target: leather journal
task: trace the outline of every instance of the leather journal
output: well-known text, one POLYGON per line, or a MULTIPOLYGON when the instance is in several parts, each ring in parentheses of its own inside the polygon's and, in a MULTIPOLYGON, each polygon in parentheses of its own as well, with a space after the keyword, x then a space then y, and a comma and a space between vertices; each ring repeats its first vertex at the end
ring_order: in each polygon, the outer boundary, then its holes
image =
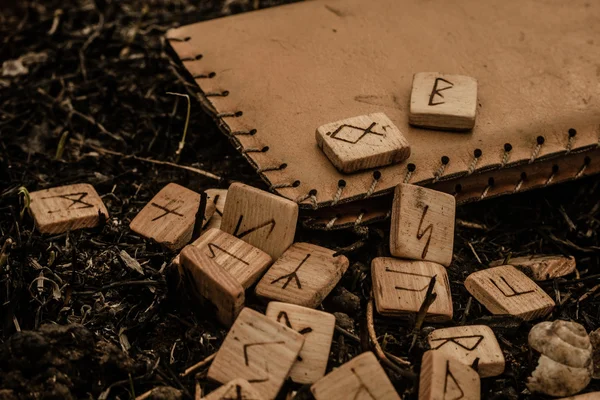
POLYGON ((583 177, 600 171, 600 7, 587 0, 506 0, 501 2, 473 0, 330 0, 302 2, 203 22, 169 30, 167 39, 189 77, 198 85, 200 102, 274 192, 299 203, 307 226, 328 229, 341 228, 389 217, 393 190, 398 183, 407 182, 454 194, 459 204, 527 190, 583 177), (316 143, 315 132, 319 126, 349 117, 384 112, 410 142, 411 157, 397 164, 349 174, 339 173, 316 143), (409 101, 414 73, 433 72, 471 76, 478 81, 477 116, 474 129, 464 132, 452 132, 409 126, 409 101))

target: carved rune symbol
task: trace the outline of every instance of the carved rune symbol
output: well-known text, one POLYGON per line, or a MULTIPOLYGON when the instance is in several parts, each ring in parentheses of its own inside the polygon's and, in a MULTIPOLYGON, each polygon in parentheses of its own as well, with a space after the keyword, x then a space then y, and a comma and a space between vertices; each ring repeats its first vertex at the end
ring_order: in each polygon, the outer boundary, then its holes
MULTIPOLYGON (((60 198, 71 201, 71 203, 65 210, 73 209, 73 210, 89 208, 93 207, 93 205, 82 200, 89 194, 85 192, 79 192, 77 193, 73 193, 61 195, 47 197, 41 198, 44 199, 60 198), (83 206, 72 208, 76 204, 80 204, 83 206)), ((60 209, 58 210, 51 210, 47 213, 54 213, 59 212, 64 210, 60 209)))
POLYGON ((243 389, 240 385, 236 385, 232 387, 221 397, 221 400, 258 400, 254 397, 247 397, 246 394, 243 389))
POLYGON ((423 287, 423 288, 419 289, 397 286, 395 286, 395 289, 400 290, 402 290, 414 292, 421 292, 425 290, 429 287, 429 283, 431 279, 433 276, 423 274, 415 273, 410 272, 398 271, 391 269, 388 267, 385 268, 386 272, 390 272, 405 275, 417 277, 427 278, 427 281, 423 287))
POLYGON ((483 335, 466 335, 464 336, 460 336, 441 338, 432 339, 431 342, 438 341, 442 341, 442 343, 436 347, 431 348, 435 350, 440 348, 446 344, 451 342, 466 350, 471 351, 477 348, 479 344, 483 341, 484 337, 483 335))
MULTIPOLYGON (((290 328, 293 329, 292 325, 287 314, 288 313, 284 311, 280 311, 277 317, 277 322, 279 322, 280 324, 282 317, 285 321, 285 325, 290 328)), ((303 334, 301 335, 307 334, 313 331, 311 327, 306 327, 297 332, 301 334, 303 334)))
POLYGON ((358 399, 362 391, 366 392, 371 399, 376 400, 375 396, 371 393, 367 386, 364 383, 361 378, 356 372, 354 368, 350 368, 351 371, 359 382, 360 384, 359 388, 357 390, 354 395, 353 400, 354 400, 358 399))
POLYGON ((442 93, 441 92, 448 89, 452 88, 454 85, 453 83, 445 79, 441 78, 436 78, 434 85, 429 97, 429 101, 428 105, 431 106, 440 105, 438 104, 443 104, 446 102, 442 101, 434 102, 434 98, 436 95, 443 99, 444 97, 442 93), (438 84, 440 81, 444 82, 449 85, 441 88, 438 88, 438 84))
POLYGON ((301 282, 299 278, 298 277, 297 273, 302 266, 310 256, 312 254, 307 254, 306 256, 300 263, 293 272, 281 276, 281 277, 274 279, 270 284, 274 284, 283 279, 287 278, 287 280, 282 287, 282 289, 285 289, 292 280, 293 279, 295 279, 297 287, 302 290, 301 282))
POLYGON ((269 226, 269 230, 265 238, 265 239, 269 237, 273 230, 276 224, 275 220, 272 218, 266 222, 249 229, 245 231, 239 232, 244 216, 240 215, 235 229, 233 235, 239 238, 242 238, 256 231, 265 227, 269 226))
POLYGON ((207 246, 210 253, 209 256, 210 258, 214 259, 216 256, 214 249, 217 249, 231 257, 237 260, 246 265, 249 265, 249 263, 233 254, 224 249, 217 245, 211 242, 207 246))
MULTIPOLYGON (((245 361, 245 365, 249 367, 250 365, 250 361, 249 352, 250 348, 257 346, 262 346, 275 345, 284 344, 284 341, 278 341, 274 342, 260 342, 243 345, 243 352, 245 361)), ((265 373, 266 377, 263 378, 249 379, 248 380, 249 383, 257 383, 264 382, 269 380, 269 375, 268 364, 265 362, 264 366, 262 367, 265 373)))
POLYGON ((168 209, 170 205, 177 202, 176 200, 171 200, 164 206, 163 206, 153 202, 150 205, 159 209, 163 211, 164 212, 151 220, 151 221, 155 221, 160 219, 168 215, 169 214, 173 214, 180 217, 181 217, 185 216, 177 212, 176 211, 182 206, 180 205, 175 208, 171 209, 168 209))
POLYGON ((500 286, 494 279, 490 278, 490 280, 494 285, 504 296, 508 298, 530 293, 534 292, 536 290, 531 289, 531 290, 521 292, 517 292, 508 282, 502 275, 500 278, 504 283, 510 290, 511 292, 508 293, 503 289, 500 286))
POLYGON ((449 359, 446 362, 446 372, 444 388, 444 400, 448 399, 449 400, 458 400, 464 398, 464 392, 460 386, 458 382, 450 370, 449 359), (447 397, 448 394, 453 395, 457 394, 457 397, 447 397))
POLYGON ((341 125, 332 133, 328 132, 327 135, 330 135, 331 138, 348 143, 353 144, 357 143, 364 137, 369 134, 381 136, 385 136, 386 135, 372 130, 376 126, 377 122, 372 122, 367 128, 362 128, 351 125, 345 124, 341 125), (340 136, 344 133, 349 133, 344 131, 351 131, 356 130, 363 133, 355 140, 349 140, 340 136))
POLYGON ((428 225, 423 231, 422 228, 425 217, 430 206, 426 205, 425 204, 418 228, 417 234, 416 236, 419 241, 428 233, 428 237, 426 243, 423 249, 421 257, 422 259, 426 257, 429 247, 431 240, 433 229, 433 224, 428 225))

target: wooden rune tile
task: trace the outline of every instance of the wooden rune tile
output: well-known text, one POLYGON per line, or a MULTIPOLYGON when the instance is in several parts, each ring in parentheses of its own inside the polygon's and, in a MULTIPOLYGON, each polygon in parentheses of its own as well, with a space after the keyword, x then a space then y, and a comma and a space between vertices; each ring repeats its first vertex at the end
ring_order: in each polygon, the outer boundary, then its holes
MULTIPOLYGON (((130 224, 130 229, 140 235, 151 239, 173 250, 179 249, 186 245, 192 238, 196 215, 200 204, 200 194, 174 183, 170 183, 160 190, 144 208, 140 211, 130 224)), ((207 202, 204 218, 204 224, 212 215, 215 208, 213 203, 207 202)))
POLYGON ((244 289, 239 282, 200 249, 188 244, 180 253, 181 267, 184 277, 193 293, 197 297, 208 300, 216 309, 216 316, 218 320, 226 326, 230 326, 244 306, 245 298, 244 289))
POLYGON ((401 162, 409 157, 411 152, 409 143, 400 131, 384 113, 368 114, 326 124, 318 128, 316 132, 316 140, 318 145, 323 151, 333 165, 341 172, 350 173, 362 170, 401 162))
POLYGON ((332 314, 296 305, 279 302, 270 302, 266 311, 266 316, 304 335, 305 341, 297 359, 292 368, 289 375, 294 382, 303 384, 314 383, 325 375, 328 360, 335 326, 335 318, 332 314))
POLYGON ((401 400, 400 396, 398 395, 389 379, 373 353, 369 351, 355 357, 338 368, 334 370, 311 386, 311 391, 316 400, 345 400, 349 399, 364 400, 401 400))
POLYGON ((317 307, 336 285, 348 267, 350 261, 343 255, 333 257, 334 251, 323 247, 307 243, 294 243, 267 271, 256 287, 256 294, 262 297, 312 308, 317 307))
POLYGON ((304 336, 297 332, 249 308, 244 308, 231 328, 219 350, 208 371, 208 378, 224 383, 236 378, 242 378, 248 381, 257 392, 266 400, 274 399, 282 386, 304 343, 304 336))
POLYGON ((505 266, 495 267, 473 273, 468 276, 464 284, 468 291, 493 314, 510 314, 528 320, 544 317, 551 312, 555 304, 551 297, 546 294, 540 287, 523 273, 512 266, 506 264, 505 266))
POLYGON ((496 260, 490 263, 490 267, 494 267, 504 265, 511 265, 520 270, 533 280, 538 281, 544 281, 567 275, 575 271, 576 267, 576 263, 575 258, 571 256, 567 257, 563 256, 545 255, 531 255, 529 256, 510 258, 507 263, 503 260, 496 260))
POLYGON ((240 378, 237 378, 223 385, 206 396, 201 399, 204 400, 263 400, 263 397, 254 389, 250 383, 244 379, 240 378))
POLYGON ((399 184, 396 188, 392 208, 392 217, 390 239, 390 253, 396 257, 436 262, 445 266, 449 266, 452 260, 453 250, 455 217, 455 198, 451 195, 418 186, 407 184, 399 184))
MULTIPOLYGON (((268 254, 257 248, 221 230, 212 228, 207 230, 196 240, 190 245, 200 249, 203 253, 231 275, 239 283, 246 289, 255 283, 272 262, 271 258, 268 254)), ((173 261, 174 265, 179 266, 179 255, 173 261)))
POLYGON ((211 218, 209 219, 204 228, 206 229, 215 228, 220 229, 224 207, 226 200, 228 191, 225 189, 208 189, 204 191, 208 197, 208 202, 210 202, 215 206, 215 210, 211 218))
POLYGON ((423 303, 432 277, 436 277, 434 292, 437 296, 429 308, 425 320, 434 321, 446 321, 452 319, 453 309, 450 287, 446 270, 442 265, 436 263, 424 261, 413 261, 384 257, 372 259, 371 270, 374 297, 377 310, 380 314, 390 316, 404 316, 416 314, 423 303))
POLYGON ((477 372, 470 367, 458 361, 442 352, 431 350, 424 353, 421 366, 419 388, 419 400, 447 400, 451 399, 470 400, 480 400, 480 378, 477 372))
POLYGON ((473 128, 475 123, 477 107, 477 81, 473 77, 458 75, 449 75, 437 73, 423 72, 414 75, 410 102, 409 123, 413 125, 428 128, 450 130, 468 130, 473 128))
POLYGON ((298 218, 298 206, 295 202, 241 183, 234 183, 229 187, 220 229, 233 235, 268 253, 273 259, 277 259, 293 242, 298 218))
POLYGON ((503 373, 505 365, 505 359, 493 332, 488 326, 480 325, 472 325, 470 326, 465 326, 437 329, 430 333, 428 337, 428 342, 432 350, 440 351, 447 356, 467 365, 473 365, 474 361, 478 358, 477 371, 481 377, 489 377, 499 375, 503 373))
POLYGON ((78 229, 96 227, 99 223, 102 215, 104 220, 108 218, 108 211, 92 185, 86 184, 75 184, 71 185, 51 188, 30 193, 30 204, 29 211, 39 232, 50 234, 56 234, 78 229))

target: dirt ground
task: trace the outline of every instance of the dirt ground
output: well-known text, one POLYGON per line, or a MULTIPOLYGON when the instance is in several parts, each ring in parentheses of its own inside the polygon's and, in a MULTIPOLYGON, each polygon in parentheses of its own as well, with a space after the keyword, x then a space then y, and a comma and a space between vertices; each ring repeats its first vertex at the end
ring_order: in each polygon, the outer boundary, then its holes
MULTIPOLYGON (((193 99, 189 126, 182 154, 176 155, 186 120, 186 100, 166 92, 184 93, 195 89, 185 82, 166 50, 162 35, 171 27, 281 3, 277 1, 187 1, 84 0, 80 1, 24 1, 0 11, 0 61, 13 60, 0 74, 0 333, 0 399, 134 398, 158 386, 170 386, 149 398, 194 398, 198 384, 205 392, 217 386, 206 379, 206 367, 182 377, 183 370, 217 351, 226 331, 216 323, 209 308, 193 305, 181 291, 176 291, 168 265, 174 254, 132 233, 127 227, 134 216, 166 183, 175 182, 198 191, 239 180, 263 188, 263 184, 193 99), (26 192, 84 181, 95 186, 109 210, 110 218, 98 228, 50 236, 37 233, 26 211, 26 192), (122 250, 140 263, 143 274, 124 261, 122 250), (209 171, 221 179, 210 178, 177 165, 209 171)), ((462 283, 467 275, 502 257, 542 253, 574 255, 579 274, 541 284, 558 305, 548 320, 560 318, 578 321, 589 331, 600 328, 600 238, 600 178, 594 177, 549 188, 460 207, 455 242, 455 257, 449 272, 454 305, 454 321, 450 325, 483 323, 493 327, 508 362, 503 376, 482 379, 482 399, 540 398, 529 395, 524 383, 535 363, 527 344, 527 334, 532 324, 508 317, 492 316, 468 294, 462 283)), ((388 254, 389 222, 370 227, 365 245, 347 253, 352 267, 323 305, 326 311, 335 312, 338 322, 329 364, 330 370, 369 348, 364 312, 371 286, 369 267, 371 258, 388 254)), ((379 341, 387 352, 409 359, 412 368, 385 368, 400 394, 416 400, 420 359, 427 347, 424 338, 433 326, 427 323, 418 331, 416 345, 410 350, 414 321, 374 317, 379 341)), ((362 239, 353 232, 314 232, 299 227, 296 240, 317 243, 336 250, 362 239)), ((297 390, 297 398, 311 398, 307 387, 286 383, 281 398, 297 390)), ((248 292, 247 305, 264 312, 265 306, 248 292)), ((594 380, 585 391, 600 390, 600 383, 594 380)))

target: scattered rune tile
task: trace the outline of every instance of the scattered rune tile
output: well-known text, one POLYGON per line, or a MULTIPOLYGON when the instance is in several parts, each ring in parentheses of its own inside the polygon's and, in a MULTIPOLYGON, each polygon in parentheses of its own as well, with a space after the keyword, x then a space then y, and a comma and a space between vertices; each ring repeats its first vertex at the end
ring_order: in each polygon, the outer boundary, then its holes
POLYGON ((444 400, 449 399, 472 400, 480 400, 480 378, 477 372, 470 367, 462 363, 440 351, 431 350, 424 353, 421 366, 419 388, 419 400, 444 400))
POLYGON ((252 386, 247 380, 240 378, 232 380, 218 388, 206 396, 201 399, 203 400, 263 400, 263 398, 252 386))
POLYGON ((567 275, 575 271, 576 267, 576 262, 574 257, 570 256, 568 257, 556 255, 532 255, 528 256, 511 258, 506 262, 503 260, 496 260, 490 263, 490 267, 494 267, 504 265, 512 265, 520 270, 533 280, 538 281, 544 281, 567 275))
POLYGON ((282 254, 268 270, 256 286, 256 294, 262 297, 312 308, 316 308, 336 285, 348 268, 349 260, 343 255, 333 257, 334 251, 323 247, 307 243, 295 243, 282 254))
POLYGON ((293 382, 304 384, 313 383, 324 376, 326 371, 336 320, 333 314, 328 313, 296 305, 279 302, 270 302, 266 311, 266 316, 304 335, 305 341, 301 351, 289 374, 293 382))
POLYGON ((424 300, 431 280, 435 275, 436 279, 433 292, 437 295, 435 300, 429 307, 426 317, 427 321, 444 321, 451 320, 453 315, 453 308, 449 282, 446 270, 442 265, 433 262, 404 260, 386 257, 380 257, 372 259, 371 270, 374 298, 377 310, 380 314, 388 316, 404 316, 417 314, 424 300))
MULTIPOLYGON (((207 230, 196 240, 190 245, 200 249, 203 253, 231 275, 239 283, 246 289, 255 283, 272 262, 271 258, 268 254, 257 248, 229 234, 218 229, 211 228, 207 230)), ((179 266, 179 255, 173 261, 174 266, 179 266)))
POLYGON ((298 207, 297 203, 279 196, 239 183, 233 183, 229 188, 221 222, 221 230, 231 234, 268 253, 273 259, 277 259, 293 242, 298 218, 298 207))
POLYGON ((448 130, 468 130, 473 128, 475 123, 477 107, 477 80, 469 76, 455 75, 449 75, 432 72, 422 72, 414 75, 410 102, 409 123, 413 125, 428 128, 448 130))
POLYGON ((277 395, 297 358, 305 340, 303 335, 249 308, 244 308, 229 331, 208 371, 208 378, 224 384, 235 378, 242 378, 248 381, 257 392, 266 400, 274 399, 277 395))
POLYGON ((30 193, 30 204, 29 211, 39 232, 50 234, 56 234, 78 229, 95 227, 100 223, 101 219, 106 220, 108 216, 108 211, 92 185, 86 184, 75 184, 71 185, 51 188, 30 193))
POLYGON ((238 281, 201 250, 189 244, 180 252, 181 270, 188 286, 194 295, 198 298, 208 300, 216 309, 216 316, 219 321, 226 326, 230 326, 244 306, 245 298, 244 288, 238 281))
POLYGON ((361 354, 329 373, 311 386, 311 391, 316 400, 345 400, 349 399, 366 400, 399 400, 401 399, 395 390, 390 380, 372 352, 369 351, 361 354))
POLYGON ((473 273, 466 278, 464 285, 471 294, 493 314, 510 314, 521 318, 527 321, 543 317, 550 313, 555 305, 553 299, 528 277, 511 265, 495 267, 473 273))
POLYGON ((392 217, 390 237, 390 253, 396 257, 436 262, 445 266, 449 266, 452 260, 453 250, 455 217, 455 198, 451 195, 422 187, 408 184, 399 184, 395 190, 392 208, 392 217))
MULTIPOLYGON (((154 196, 151 200, 136 216, 130 224, 130 229, 136 233, 162 244, 172 250, 180 249, 191 241, 197 212, 200 205, 200 194, 174 183, 169 183, 154 196)), ((205 224, 212 215, 215 208, 211 202, 207 202, 204 218, 205 224)))
POLYGON ((318 145, 323 151, 330 161, 340 172, 347 173, 398 163, 408 158, 411 152, 409 143, 400 131, 384 113, 374 113, 350 118, 326 124, 319 127, 316 132, 316 140, 318 145))
POLYGON ((204 228, 206 229, 215 228, 220 229, 224 207, 226 200, 228 191, 225 189, 208 189, 204 191, 208 197, 207 201, 213 203, 215 210, 212 216, 208 221, 204 228))
POLYGON ((484 325, 472 325, 470 326, 463 326, 437 329, 430 333, 428 337, 428 342, 432 350, 442 352, 448 357, 453 358, 462 363, 471 366, 478 359, 477 367, 476 369, 481 377, 489 377, 499 375, 503 373, 505 366, 505 359, 492 329, 484 325))

